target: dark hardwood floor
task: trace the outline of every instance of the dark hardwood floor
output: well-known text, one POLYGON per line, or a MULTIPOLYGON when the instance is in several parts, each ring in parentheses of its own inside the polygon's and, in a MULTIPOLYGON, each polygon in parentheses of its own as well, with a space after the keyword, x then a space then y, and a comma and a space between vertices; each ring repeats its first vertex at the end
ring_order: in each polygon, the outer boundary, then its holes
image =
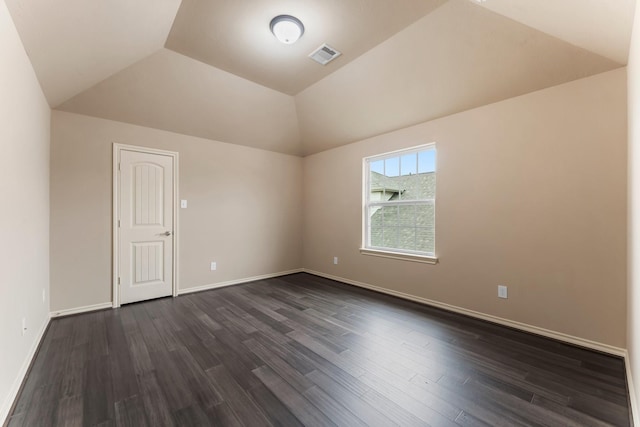
POLYGON ((457 426, 579 426, 630 425, 624 365, 621 359, 342 284, 304 273, 199 293, 129 305, 116 310, 102 311, 52 320, 9 422, 9 426, 158 426, 171 425, 194 426, 334 426, 457 426))

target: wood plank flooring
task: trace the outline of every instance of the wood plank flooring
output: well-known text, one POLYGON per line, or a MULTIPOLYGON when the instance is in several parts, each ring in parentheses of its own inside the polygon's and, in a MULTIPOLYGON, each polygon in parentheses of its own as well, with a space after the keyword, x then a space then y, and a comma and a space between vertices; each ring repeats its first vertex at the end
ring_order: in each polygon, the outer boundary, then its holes
POLYGON ((128 305, 116 310, 107 310, 52 320, 9 421, 8 426, 366 426, 629 426, 630 418, 623 360, 462 316, 301 273, 293 275, 184 296, 128 305))

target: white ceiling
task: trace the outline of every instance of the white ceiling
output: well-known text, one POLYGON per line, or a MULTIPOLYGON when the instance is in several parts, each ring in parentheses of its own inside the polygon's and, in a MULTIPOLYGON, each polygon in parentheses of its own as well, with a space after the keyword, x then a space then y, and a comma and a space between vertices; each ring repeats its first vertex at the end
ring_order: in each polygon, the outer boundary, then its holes
POLYGON ((622 64, 627 63, 634 12, 635 0, 488 0, 480 4, 484 7, 516 21, 598 54, 622 64))
POLYGON ((179 7, 181 0, 5 0, 49 104, 53 107, 163 47, 179 7))
POLYGON ((472 0, 196 0, 5 0, 49 103, 54 108, 296 155, 313 153, 375 134, 626 65, 635 0, 487 0, 482 3, 472 0), (296 45, 280 45, 268 31, 269 20, 277 14, 292 14, 302 19, 307 31, 296 45), (325 68, 313 62, 306 55, 325 41, 344 54, 325 68))
POLYGON ((351 61, 445 2, 447 0, 369 0, 365 1, 313 0, 266 1, 258 8, 254 2, 232 0, 183 0, 165 47, 289 95, 295 94, 351 61), (301 19, 306 29, 302 38, 293 45, 282 44, 271 35, 268 24, 273 17, 282 14, 289 14, 301 19), (344 54, 324 67, 310 60, 307 55, 325 42, 344 54))

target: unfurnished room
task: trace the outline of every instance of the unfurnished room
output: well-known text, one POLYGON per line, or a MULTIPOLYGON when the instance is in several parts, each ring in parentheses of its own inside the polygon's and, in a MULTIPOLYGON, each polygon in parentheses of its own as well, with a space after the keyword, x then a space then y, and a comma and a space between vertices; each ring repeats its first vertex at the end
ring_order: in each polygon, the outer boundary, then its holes
POLYGON ((631 0, 1 0, 0 5, 0 260, 0 423, 12 426, 639 426, 640 342, 640 11, 631 0))

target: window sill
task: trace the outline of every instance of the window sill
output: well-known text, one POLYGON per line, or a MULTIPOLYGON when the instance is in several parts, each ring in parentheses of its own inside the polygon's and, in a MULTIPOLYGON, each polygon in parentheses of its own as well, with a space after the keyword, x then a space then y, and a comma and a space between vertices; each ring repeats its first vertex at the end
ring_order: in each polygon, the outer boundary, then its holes
POLYGON ((380 257, 387 258, 416 262, 430 264, 438 264, 438 258, 434 256, 419 255, 404 253, 395 252, 364 248, 360 248, 360 253, 364 255, 376 256, 380 257))

